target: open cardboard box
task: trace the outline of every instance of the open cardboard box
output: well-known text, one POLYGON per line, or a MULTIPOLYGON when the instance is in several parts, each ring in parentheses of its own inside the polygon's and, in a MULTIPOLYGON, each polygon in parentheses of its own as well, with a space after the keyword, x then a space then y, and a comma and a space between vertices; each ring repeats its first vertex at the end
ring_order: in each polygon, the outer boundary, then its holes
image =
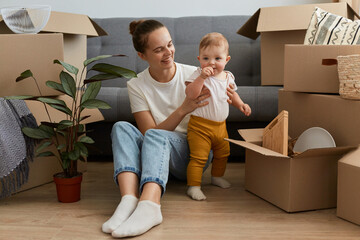
POLYGON ((263 129, 243 129, 238 131, 245 141, 226 139, 230 142, 246 148, 245 173, 245 189, 288 212, 294 212, 330 208, 336 207, 337 193, 337 162, 346 153, 357 148, 352 146, 331 148, 310 149, 293 157, 286 156, 277 152, 261 147, 262 143, 263 129))
POLYGON ((360 225, 360 168, 360 158, 359 160, 360 152, 360 148, 343 157, 338 164, 338 185, 337 208, 337 216, 357 224, 360 225))
POLYGON ((306 32, 310 22, 311 17, 316 7, 319 7, 327 11, 353 20, 357 14, 346 2, 342 2, 338 3, 333 3, 313 4, 289 6, 260 8, 238 31, 237 33, 246 37, 254 39, 261 35, 261 85, 283 85, 284 81, 284 48, 285 44, 303 44, 306 32))
MULTIPOLYGON (((28 182, 21 187, 18 191, 26 190, 43 184, 48 183, 53 181, 53 175, 58 172, 62 171, 60 164, 56 158, 52 156, 53 157, 36 157, 33 162, 29 162, 29 175, 28 182)), ((43 104, 39 102, 28 100, 25 101, 29 109, 33 114, 39 124, 43 121, 49 121, 45 108, 43 104)), ((101 113, 98 109, 86 109, 82 112, 81 116, 92 115, 83 121, 84 124, 100 121, 104 119, 101 113)), ((66 114, 52 108, 48 106, 47 108, 51 117, 52 121, 57 121, 61 120, 66 119, 66 114)), ((78 171, 82 172, 86 171, 86 163, 84 162, 78 161, 78 171)), ((66 102, 67 103, 71 103, 71 99, 66 95, 61 95, 57 97, 57 98, 66 102)))
POLYGON ((360 54, 360 45, 311 45, 289 44, 285 44, 284 67, 284 90, 288 91, 303 92, 326 93, 339 93, 339 80, 337 68, 337 65, 332 65, 330 66, 322 64, 323 59, 335 59, 339 56, 351 55, 356 54, 360 54))
MULTIPOLYGON (((28 85, 24 86, 19 83, 15 83, 15 79, 22 72, 29 69, 36 73, 42 73, 36 75, 40 84, 44 88, 45 81, 50 80, 56 81, 61 70, 59 67, 50 67, 53 63, 53 59, 60 59, 81 69, 83 66, 83 62, 87 56, 87 37, 108 35, 107 33, 86 15, 56 12, 52 11, 50 16, 49 21, 40 34, 28 35, 30 34, 14 34, 6 25, 0 15, 0 46, 1 60, 0 75, 1 73, 0 85, 3 86, 0 90, 0 97, 4 96, 19 95, 39 95, 38 91, 35 84, 28 85), (56 40, 50 37, 42 37, 43 33, 58 35, 56 40), (57 34, 62 32, 63 35, 57 34)), ((52 95, 55 93, 49 89, 44 89, 43 95, 52 95)))

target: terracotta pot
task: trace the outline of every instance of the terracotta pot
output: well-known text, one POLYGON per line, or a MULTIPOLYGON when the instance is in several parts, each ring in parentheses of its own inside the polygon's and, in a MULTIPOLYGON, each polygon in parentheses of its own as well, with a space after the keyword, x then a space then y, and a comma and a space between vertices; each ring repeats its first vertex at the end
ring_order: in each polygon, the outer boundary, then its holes
POLYGON ((61 176, 61 172, 60 174, 58 173, 53 176, 57 191, 58 200, 59 202, 68 203, 76 202, 80 200, 81 187, 82 177, 82 173, 79 173, 79 175, 71 178, 66 178, 61 176))

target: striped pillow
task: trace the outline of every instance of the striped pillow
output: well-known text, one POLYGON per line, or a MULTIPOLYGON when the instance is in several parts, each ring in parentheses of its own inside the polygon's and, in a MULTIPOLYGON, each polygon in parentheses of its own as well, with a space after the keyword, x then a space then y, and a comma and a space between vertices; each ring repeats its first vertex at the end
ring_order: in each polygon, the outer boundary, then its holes
POLYGON ((344 17, 339 16, 325 11, 317 7, 316 7, 311 19, 309 26, 307 30, 304 42, 305 45, 351 45, 360 44, 360 20, 353 21, 344 17))

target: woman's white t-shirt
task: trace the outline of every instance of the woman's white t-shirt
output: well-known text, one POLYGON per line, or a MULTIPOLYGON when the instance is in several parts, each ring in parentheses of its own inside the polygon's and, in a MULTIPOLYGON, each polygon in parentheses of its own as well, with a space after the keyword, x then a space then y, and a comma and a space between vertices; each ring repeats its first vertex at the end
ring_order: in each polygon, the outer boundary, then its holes
MULTIPOLYGON (((176 72, 174 78, 168 82, 164 83, 159 82, 152 78, 149 72, 149 68, 138 74, 138 77, 132 79, 127 82, 127 87, 129 95, 131 109, 133 113, 144 111, 150 111, 154 119, 156 124, 159 124, 169 117, 183 102, 185 98, 185 89, 186 87, 185 82, 196 69, 196 67, 178 63, 176 63, 176 72)), ((186 133, 189 119, 189 115, 187 115, 176 128, 175 131, 186 133)))

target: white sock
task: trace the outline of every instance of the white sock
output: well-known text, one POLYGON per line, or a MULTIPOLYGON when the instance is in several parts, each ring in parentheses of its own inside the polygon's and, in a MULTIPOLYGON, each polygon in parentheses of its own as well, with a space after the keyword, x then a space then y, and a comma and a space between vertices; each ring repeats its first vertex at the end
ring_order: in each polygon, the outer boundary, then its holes
POLYGON ((187 195, 191 197, 192 199, 197 200, 205 200, 206 198, 206 197, 202 191, 200 186, 189 186, 187 191, 187 195))
POLYGON ((121 199, 121 200, 115 211, 110 219, 107 220, 102 226, 102 231, 106 233, 111 233, 118 227, 132 214, 136 207, 139 199, 134 196, 130 195, 124 195, 121 199))
POLYGON ((231 185, 228 181, 221 177, 211 177, 211 183, 214 185, 218 186, 222 188, 229 188, 231 185))
POLYGON ((144 200, 139 202, 135 210, 131 216, 122 224, 116 229, 112 232, 112 236, 120 238, 123 237, 135 236, 140 235, 144 233, 162 222, 161 206, 149 200, 144 200))

